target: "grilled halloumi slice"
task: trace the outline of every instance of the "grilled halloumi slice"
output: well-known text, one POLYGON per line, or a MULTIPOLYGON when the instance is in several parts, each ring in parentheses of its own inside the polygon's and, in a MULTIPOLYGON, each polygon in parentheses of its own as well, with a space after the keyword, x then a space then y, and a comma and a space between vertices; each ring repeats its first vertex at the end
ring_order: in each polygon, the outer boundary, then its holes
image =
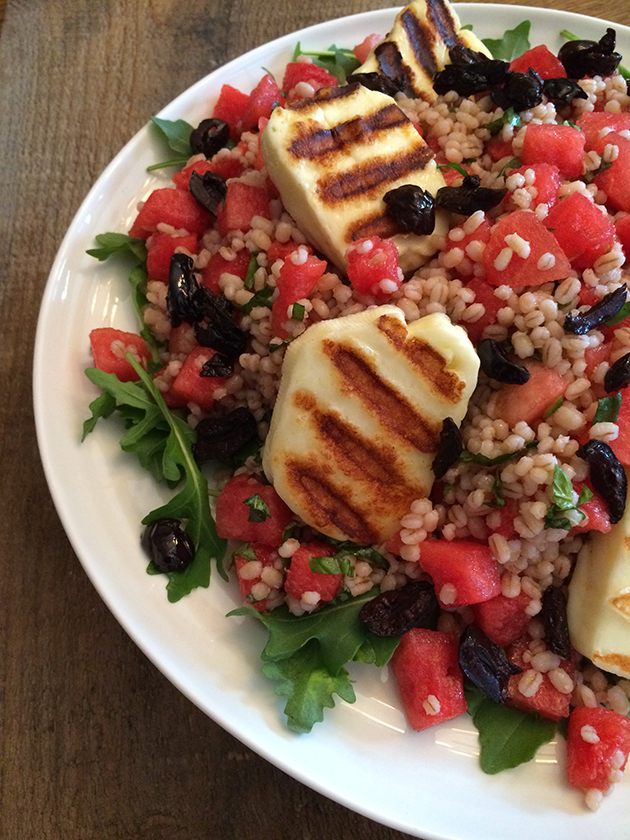
POLYGON ((443 419, 450 416, 460 424, 477 381, 479 359, 465 331, 442 314, 431 314, 406 326, 402 310, 392 305, 382 305, 357 314, 315 324, 287 347, 279 392, 263 454, 263 469, 281 497, 306 523, 332 538, 370 545, 384 542, 398 530, 400 518, 407 512, 412 501, 429 495, 434 478, 431 466, 437 450, 443 419))
POLYGON ((447 0, 417 0, 402 10, 397 16, 392 30, 381 43, 375 46, 364 63, 355 73, 379 72, 393 80, 403 74, 409 88, 419 97, 431 102, 435 101, 437 96, 433 88, 432 78, 449 63, 449 50, 460 44, 492 58, 491 54, 477 36, 470 30, 462 30, 458 15, 447 0))
POLYGON ((314 245, 343 271, 347 265, 346 250, 355 240, 375 235, 393 239, 398 248, 401 268, 406 271, 419 267, 437 250, 439 237, 446 235, 447 225, 441 212, 436 213, 436 229, 430 236, 396 233, 397 225, 386 215, 383 197, 388 191, 404 184, 416 184, 434 195, 445 183, 431 150, 406 116, 390 96, 356 85, 325 89, 310 99, 288 103, 287 108, 275 108, 261 138, 262 152, 269 175, 279 191, 285 207, 314 245))
POLYGON ((608 533, 591 532, 589 543, 580 550, 570 585, 567 611, 571 641, 575 648, 604 670, 630 679, 630 505, 622 518, 608 533))

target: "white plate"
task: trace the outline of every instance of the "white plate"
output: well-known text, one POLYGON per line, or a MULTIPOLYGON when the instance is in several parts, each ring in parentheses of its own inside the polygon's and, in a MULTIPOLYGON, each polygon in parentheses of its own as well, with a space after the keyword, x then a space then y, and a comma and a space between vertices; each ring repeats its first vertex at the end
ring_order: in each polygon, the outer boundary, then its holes
MULTIPOLYGON (((568 788, 561 740, 540 750, 535 762, 495 776, 486 776, 478 769, 476 735, 467 716, 419 734, 408 730, 392 684, 379 669, 358 665, 352 669, 358 701, 352 706, 339 701, 310 735, 298 736, 286 730, 282 720, 283 702, 259 671, 259 654, 264 642, 264 629, 251 619, 224 617, 241 599, 214 571, 211 586, 171 605, 167 600, 162 577, 148 577, 139 544, 140 518, 165 499, 147 475, 118 446, 119 431, 113 421, 100 422, 95 433, 80 444, 81 426, 95 393, 82 371, 91 364, 87 332, 98 325, 136 329, 124 274, 85 255, 97 232, 129 230, 137 202, 156 187, 169 184, 169 175, 147 175, 145 168, 159 158, 147 127, 139 132, 106 169, 80 208, 62 244, 47 285, 40 314, 35 351, 34 394, 39 445, 51 492, 72 545, 100 595, 132 638, 174 684, 223 727, 286 772, 337 801, 380 822, 417 836, 461 840, 552 837, 556 840, 590 840, 597 836, 629 838, 630 778, 626 777, 596 815, 585 810, 580 792, 568 788)), ((165 119, 183 118, 196 125, 224 82, 249 91, 260 78, 263 66, 280 73, 299 39, 304 47, 324 48, 333 42, 351 47, 373 32, 388 32, 396 10, 375 11, 314 26, 255 49, 197 83, 160 112, 165 119)), ((584 38, 601 38, 606 24, 583 16, 534 8, 467 4, 458 8, 463 23, 471 23, 481 37, 499 37, 525 19, 532 20, 531 43, 560 48, 559 32, 566 28, 584 38)), ((622 54, 630 55, 630 29, 615 25, 622 54)))

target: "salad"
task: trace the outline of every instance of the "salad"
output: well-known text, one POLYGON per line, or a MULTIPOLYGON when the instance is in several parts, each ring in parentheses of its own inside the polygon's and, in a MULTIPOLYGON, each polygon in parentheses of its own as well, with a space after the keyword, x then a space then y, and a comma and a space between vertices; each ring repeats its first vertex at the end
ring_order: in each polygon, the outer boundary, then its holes
POLYGON ((160 165, 179 166, 171 186, 151 193, 128 234, 100 234, 94 257, 125 251, 137 263, 129 274, 142 327, 137 335, 102 327, 90 334, 95 366, 87 375, 102 390, 84 430, 117 411, 127 426, 120 444, 175 493, 169 503, 146 516, 143 540, 151 557, 150 572, 167 574, 168 599, 177 600, 210 580, 211 563, 224 576, 235 572, 246 605, 239 609, 265 624, 270 637, 263 653, 263 671, 286 697, 289 726, 307 732, 338 696, 351 703, 355 695, 344 665, 354 659, 393 667, 410 725, 418 730, 468 711, 480 731, 482 768, 492 773, 529 759, 568 719, 569 777, 595 808, 621 774, 628 755, 628 682, 596 667, 571 648, 565 620, 566 585, 585 547, 624 528, 626 455, 623 426, 627 316, 624 245, 629 247, 623 163, 630 125, 627 94, 611 34, 567 49, 569 67, 543 47, 530 48, 527 24, 443 67, 432 79, 434 94, 421 94, 391 72, 387 96, 431 152, 430 158, 444 183, 428 200, 422 187, 388 216, 399 232, 434 240, 421 266, 402 270, 403 250, 386 234, 354 238, 346 272, 285 209, 296 201, 269 177, 262 138, 282 111, 296 113, 357 82, 363 68, 365 88, 382 35, 350 50, 335 47, 313 56, 297 52, 281 81, 266 74, 251 94, 224 85, 212 115, 198 127, 154 119, 172 151, 160 165), (315 527, 270 485, 259 450, 269 434, 285 366, 316 328, 384 312, 395 306, 409 327, 437 314, 464 328, 482 368, 461 424, 445 414, 430 461, 434 479, 428 493, 411 499, 388 538, 365 542, 315 527), (214 520, 209 508, 205 463, 220 480, 214 520), (498 749, 501 727, 516 727, 524 735, 510 750, 498 749), (607 65, 575 70, 575 55, 607 65), (430 231, 426 206, 437 217, 430 231))

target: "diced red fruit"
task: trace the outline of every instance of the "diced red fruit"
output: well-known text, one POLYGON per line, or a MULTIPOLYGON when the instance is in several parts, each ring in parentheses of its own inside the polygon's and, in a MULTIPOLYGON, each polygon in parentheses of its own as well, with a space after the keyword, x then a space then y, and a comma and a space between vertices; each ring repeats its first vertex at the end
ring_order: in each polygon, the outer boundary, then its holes
POLYGON ((616 234, 617 238, 620 242, 627 260, 630 259, 630 214, 619 219, 615 222, 616 234))
POLYGON ((244 280, 246 276, 251 256, 250 250, 244 248, 237 252, 234 260, 228 260, 223 257, 220 252, 216 252, 210 259, 201 272, 201 285, 207 287, 216 294, 220 293, 219 280, 223 273, 230 273, 244 280))
MULTIPOLYGON (((338 82, 337 78, 321 67, 313 63, 305 62, 292 62, 287 65, 282 84, 282 89, 289 94, 299 83, 303 82, 309 84, 314 90, 318 90, 323 87, 330 87, 337 86, 338 82)), ((293 96, 292 98, 299 98, 299 96, 293 96)))
POLYGON ((284 260, 277 282, 278 295, 272 306, 272 332, 273 336, 284 338, 289 335, 284 325, 289 318, 288 307, 302 299, 309 297, 327 267, 327 263, 310 254, 303 263, 295 263, 290 253, 284 260))
POLYGON ((284 105, 286 101, 273 77, 269 74, 265 74, 249 96, 248 104, 242 116, 242 131, 247 131, 259 126, 258 125, 260 118, 269 118, 274 107, 284 105))
POLYGON ((272 265, 276 260, 280 259, 284 260, 300 247, 306 248, 309 254, 312 254, 313 248, 309 245, 301 245, 291 240, 285 242, 273 241, 267 253, 269 265, 272 265))
POLYGON ((616 439, 609 441, 609 443, 620 463, 626 466, 630 466, 630 393, 627 388, 622 391, 622 402, 617 422, 619 429, 619 433, 616 439))
POLYGON ((392 239, 383 240, 377 236, 358 240, 349 247, 347 253, 348 262, 347 275, 353 288, 360 294, 371 295, 381 299, 388 299, 393 292, 400 287, 403 278, 400 270, 398 250, 392 239))
POLYGON ((217 223, 220 235, 226 236, 229 231, 239 230, 244 233, 251 230, 253 216, 259 216, 270 219, 269 197, 267 191, 263 188, 235 180, 228 182, 225 202, 219 205, 217 213, 217 223))
POLYGON ((208 411, 214 405, 214 394, 216 390, 224 385, 228 378, 223 377, 211 377, 199 376, 202 366, 213 357, 216 351, 210 348, 198 346, 193 349, 183 363, 179 372, 173 381, 169 390, 170 397, 175 401, 184 405, 193 402, 203 410, 208 411))
POLYGON ((583 132, 585 139, 585 147, 587 151, 593 149, 600 139, 600 134, 603 129, 609 128, 616 132, 624 130, 630 130, 630 113, 627 112, 615 113, 607 111, 594 111, 583 113, 575 123, 583 132))
POLYGON ((318 557, 331 557, 335 552, 334 547, 329 544, 314 542, 310 543, 303 543, 293 555, 286 575, 285 588, 286 593, 297 600, 301 600, 305 592, 318 592, 321 602, 328 602, 334 598, 343 585, 343 574, 329 574, 312 571, 309 564, 311 559, 318 557))
POLYGON ((566 72, 564 67, 560 60, 545 45, 541 45, 528 50, 519 57, 511 61, 510 66, 510 71, 522 73, 526 73, 530 67, 535 70, 542 79, 559 78, 566 78, 566 72))
POLYGON ((216 511, 216 524, 218 536, 227 539, 232 539, 274 547, 279 546, 283 540, 283 532, 293 518, 293 514, 271 485, 267 485, 245 474, 238 474, 231 479, 221 492, 217 500, 216 511), (243 502, 257 494, 268 507, 270 515, 261 522, 249 521, 250 508, 243 502))
POLYGON ((545 225, 531 211, 517 211, 498 220, 484 253, 483 262, 488 282, 495 286, 506 285, 513 287, 534 286, 567 278, 572 266, 552 233, 548 231, 545 225), (501 269, 501 259, 497 261, 498 267, 494 263, 504 249, 509 248, 505 238, 512 234, 518 234, 530 247, 529 256, 524 258, 513 252, 507 265, 501 269))
MULTIPOLYGON (((527 712, 536 712, 546 718, 557 721, 568 716, 570 709, 571 692, 564 694, 555 687, 547 673, 542 674, 542 680, 536 692, 530 696, 523 695, 518 687, 523 675, 522 673, 510 676, 508 683, 508 704, 527 712)), ((524 636, 509 645, 506 651, 509 660, 523 669, 523 673, 530 669, 530 664, 523 658, 525 653, 529 648, 530 637, 524 636)), ((559 668, 566 671, 572 680, 576 669, 568 660, 560 659, 559 668)))
POLYGON ((515 499, 507 498, 505 506, 496 508, 494 512, 499 518, 499 524, 492 529, 494 533, 498 534, 509 540, 517 536, 517 532, 514 524, 514 520, 518 512, 518 504, 515 499))
POLYGON ((175 236, 159 231, 152 234, 147 243, 147 273, 149 279, 168 282, 171 258, 178 249, 183 249, 192 254, 197 254, 197 237, 193 234, 182 236, 175 236))
POLYGON ((569 781, 572 786, 585 789, 608 790, 611 784, 611 770, 624 770, 630 751, 630 719, 618 712, 600 707, 577 706, 572 711, 569 720, 567 740, 567 766, 569 781))
POLYGON ((587 516, 587 519, 583 520, 572 528, 572 534, 581 533, 594 530, 603 533, 608 533, 611 529, 610 515, 607 503, 599 493, 595 491, 590 482, 587 481, 583 483, 579 482, 573 482, 574 491, 580 496, 583 486, 587 486, 593 494, 592 498, 588 501, 580 505, 579 509, 587 516))
POLYGON ((630 213, 630 140, 615 132, 611 132, 596 142, 594 149, 601 155, 606 147, 610 143, 618 148, 618 154, 610 167, 596 176, 593 182, 608 195, 607 205, 614 211, 622 210, 630 213))
POLYGON ((507 157, 513 157, 512 146, 512 140, 504 140, 501 134, 497 134, 487 143, 486 150, 493 162, 497 162, 507 157))
POLYGON ((538 193, 531 203, 534 207, 544 203, 550 208, 555 204, 559 191, 561 178, 557 166, 546 163, 536 163, 528 166, 522 166, 517 169, 509 171, 508 175, 522 174, 524 176, 528 169, 533 171, 535 175, 535 179, 533 185, 538 193))
POLYGON ((529 381, 521 385, 502 385, 497 394, 495 406, 495 410, 497 417, 504 420, 512 429, 520 420, 530 424, 541 419, 546 410, 562 397, 567 387, 567 382, 558 372, 538 362, 530 361, 524 363, 530 374, 529 381))
POLYGON ((425 629, 413 629, 403 634, 392 659, 392 666, 408 722, 414 730, 419 731, 459 716, 466 711, 467 705, 463 690, 463 676, 458 661, 458 640, 447 633, 425 629))
POLYGON ((420 562, 423 570, 431 576, 438 599, 443 607, 458 607, 477 603, 491 599, 501 592, 500 576, 497 565, 488 546, 483 544, 464 540, 451 541, 441 540, 426 540, 420 546, 420 562))
POLYGON ((611 220, 590 200, 582 194, 575 192, 552 207, 544 221, 545 226, 551 231, 569 260, 573 268, 579 271, 592 267, 596 260, 612 248, 615 242, 615 227, 611 220))
POLYGON ((362 64, 366 61, 372 49, 384 40, 384 36, 378 33, 374 33, 367 36, 361 43, 354 47, 353 51, 358 61, 362 64))
MULTIPOLYGON (((261 582, 261 577, 251 578, 241 576, 241 570, 251 561, 236 553, 234 557, 236 571, 240 590, 243 598, 248 600, 249 604, 259 611, 264 613, 267 609, 267 598, 257 601, 249 597, 252 589, 256 584, 261 582)), ((263 568, 274 566, 277 555, 275 549, 261 544, 251 545, 257 560, 262 563, 263 568)))
POLYGON ((179 354, 184 354, 188 355, 198 343, 195 336, 193 327, 189 324, 185 322, 171 329, 168 340, 168 348, 170 353, 179 354))
POLYGON ((500 594, 489 600, 472 606, 472 610, 475 624, 491 639, 501 647, 506 647, 525 634, 531 617, 524 611, 532 599, 522 591, 516 597, 510 598, 500 594))
POLYGON ((119 380, 125 382, 138 380, 139 376, 126 358, 126 353, 130 352, 140 363, 145 370, 151 355, 144 339, 136 334, 109 327, 93 328, 89 337, 95 367, 105 372, 115 374, 119 380))
POLYGON ((603 362, 610 360, 612 349, 612 345, 607 342, 603 342, 603 343, 593 348, 587 348, 584 353, 584 357, 586 364, 585 374, 590 378, 591 375, 596 367, 603 362))
POLYGON ((243 118, 250 102, 250 96, 227 84, 224 84, 221 89, 219 97, 213 111, 213 117, 224 120, 230 127, 230 135, 232 140, 238 141, 241 135, 243 118))
POLYGON ((484 308, 484 314, 477 320, 471 323, 467 322, 463 324, 471 341, 476 345, 481 339, 485 328, 496 321, 498 312, 506 303, 494 295, 494 287, 489 285, 485 279, 475 277, 467 283, 467 288, 472 289, 475 293, 475 302, 483 304, 484 308))
POLYGON ((128 234, 135 238, 146 239, 157 230, 158 224, 163 223, 167 224, 178 230, 185 230, 192 234, 199 236, 211 225, 212 217, 210 213, 199 205, 190 193, 184 190, 172 188, 161 188, 153 191, 140 209, 134 222, 128 234))
POLYGON ((550 124, 529 124, 526 129, 521 156, 522 163, 526 165, 537 163, 548 163, 557 167, 561 175, 566 178, 578 178, 583 174, 584 166, 584 153, 585 139, 583 133, 579 129, 569 126, 550 124))
POLYGON ((199 160, 183 169, 179 172, 175 173, 172 180, 177 188, 188 190, 190 177, 194 171, 201 176, 209 172, 216 173, 226 179, 240 177, 243 167, 241 162, 238 158, 227 156, 216 157, 211 160, 199 160))
POLYGON ((398 531, 385 543, 384 550, 396 555, 400 555, 400 552, 404 544, 402 541, 400 531, 398 531))

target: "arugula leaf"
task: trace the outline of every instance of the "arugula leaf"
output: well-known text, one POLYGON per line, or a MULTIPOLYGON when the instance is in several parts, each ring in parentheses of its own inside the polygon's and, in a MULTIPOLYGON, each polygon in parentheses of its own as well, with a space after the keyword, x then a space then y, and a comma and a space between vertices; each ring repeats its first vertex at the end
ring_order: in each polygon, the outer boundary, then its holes
POLYGON ((503 770, 513 768, 532 759, 540 747, 551 740, 557 732, 557 724, 534 713, 526 713, 511 707, 495 703, 485 696, 476 688, 466 685, 465 694, 468 705, 468 711, 479 733, 480 754, 479 758, 482 771, 488 774, 495 774, 503 770))
POLYGON ((279 683, 275 689, 276 694, 289 697, 284 709, 289 729, 301 733, 307 733, 311 731, 314 724, 323 721, 323 708, 334 708, 333 693, 349 703, 354 703, 356 699, 355 693, 346 670, 342 668, 335 677, 329 673, 322 663, 319 647, 315 641, 311 641, 289 658, 281 660, 265 660, 262 667, 263 675, 279 683))
MULTIPOLYGON (((571 41, 580 40, 579 36, 574 35, 574 34, 567 30, 562 30, 560 33, 561 37, 564 37, 566 40, 571 41)), ((630 78, 630 70, 624 66, 620 64, 617 69, 619 73, 624 79, 629 80, 630 78)))
POLYGON ((622 403, 622 394, 620 390, 617 394, 602 398, 598 400, 598 407, 592 421, 593 425, 600 422, 609 422, 616 423, 618 418, 622 403))
POLYGON ((299 41, 294 51, 293 59, 294 63, 300 55, 304 55, 312 57, 314 64, 328 71, 332 75, 336 77, 340 85, 346 84, 347 76, 357 69, 361 64, 352 50, 344 48, 340 48, 333 44, 326 50, 302 50, 299 41))
POLYGON ((151 116, 151 122, 159 137, 165 144, 169 152, 173 153, 175 157, 160 162, 147 167, 147 171, 152 171, 170 166, 180 167, 186 164, 192 153, 190 138, 193 128, 190 124, 181 119, 175 121, 167 120, 151 116))
POLYGON ((102 392, 98 397, 89 404, 89 408, 92 414, 92 416, 84 422, 82 436, 81 440, 84 441, 87 435, 93 431, 99 418, 108 418, 116 409, 116 399, 110 393, 102 392))
POLYGON ((473 453, 466 449, 463 450, 459 459, 462 463, 475 463, 484 466, 489 467, 504 463, 512 458, 519 457, 524 454, 530 449, 538 446, 538 441, 528 441, 523 448, 514 452, 505 453, 494 458, 490 458, 479 453, 473 453))
POLYGON ((242 502, 249 508, 248 522, 263 522, 271 516, 268 505, 264 501, 259 494, 254 494, 242 502))
POLYGON ((543 415, 544 419, 548 418, 553 414, 562 406, 564 399, 565 398, 561 397, 559 399, 547 408, 543 415))
POLYGON ((501 39, 482 39, 483 44, 488 48, 494 59, 509 61, 519 57, 530 48, 529 36, 531 25, 530 21, 526 20, 512 30, 507 30, 501 39))
POLYGON ((86 253, 100 261, 104 261, 114 255, 120 255, 132 257, 143 263, 147 260, 147 251, 146 242, 141 239, 135 239, 126 234, 113 232, 107 232, 95 236, 96 241, 100 247, 87 250, 86 253))
POLYGON ((630 301, 626 301, 621 308, 617 314, 606 321, 605 324, 608 326, 616 326, 630 316, 630 301))
POLYGON ((375 665, 378 667, 382 667, 387 664, 390 660, 399 643, 399 637, 380 637, 370 634, 358 650, 354 657, 354 661, 375 665))
POLYGON ((521 117, 511 105, 504 112, 502 116, 488 123, 484 126, 491 134, 495 135, 507 124, 517 127, 521 126, 521 117))

